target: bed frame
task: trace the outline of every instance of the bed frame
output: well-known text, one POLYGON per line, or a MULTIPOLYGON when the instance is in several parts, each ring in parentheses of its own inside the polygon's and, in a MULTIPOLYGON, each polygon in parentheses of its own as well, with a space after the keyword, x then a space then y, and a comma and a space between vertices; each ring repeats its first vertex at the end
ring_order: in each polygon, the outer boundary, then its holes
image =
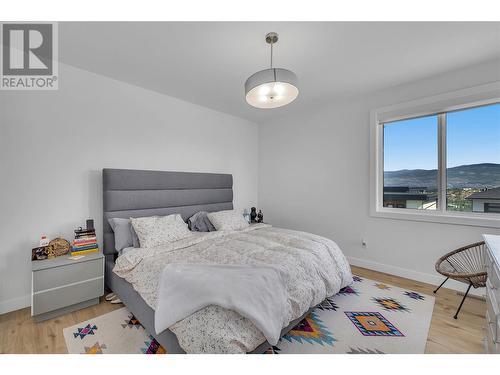
MULTIPOLYGON (((186 220, 195 213, 202 210, 211 212, 216 211, 233 209, 233 179, 231 174, 225 174, 173 172, 119 169, 102 169, 103 185, 103 250, 105 257, 105 278, 106 286, 116 294, 147 330, 170 353, 186 353, 179 345, 177 338, 170 330, 166 330, 158 335, 154 334, 154 311, 133 288, 132 285, 112 272, 117 254, 114 245, 114 234, 108 222, 108 218, 121 218, 140 217, 156 215, 166 215, 178 213, 186 220)), ((270 348, 270 344, 266 340, 251 353, 262 353, 270 348)), ((286 333, 308 314, 306 313, 283 330, 282 335, 286 333)))

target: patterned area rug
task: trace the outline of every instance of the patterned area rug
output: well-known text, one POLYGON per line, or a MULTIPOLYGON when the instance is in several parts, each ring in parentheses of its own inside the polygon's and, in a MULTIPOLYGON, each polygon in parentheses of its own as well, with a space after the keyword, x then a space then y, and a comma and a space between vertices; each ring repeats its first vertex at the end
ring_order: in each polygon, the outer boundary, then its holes
MULTIPOLYGON (((292 330, 279 341, 278 345, 269 350, 267 354, 308 354, 332 353, 363 354, 405 353, 415 354, 424 353, 434 304, 434 297, 355 276, 353 284, 343 289, 336 295, 325 300, 292 330)), ((64 335, 69 353, 104 354, 108 353, 139 354, 162 354, 168 351, 158 344, 126 308, 123 308, 64 329, 64 335)))
POLYGON ((405 353, 414 354, 424 353, 435 300, 433 296, 424 295, 416 292, 381 283, 368 279, 354 276, 354 284, 343 289, 335 296, 328 298, 279 341, 278 345, 267 352, 271 354, 293 353, 297 354, 314 353, 381 354, 405 353))
POLYGON ((125 307, 78 324, 74 326, 62 329, 68 351, 71 354, 166 354, 165 349, 150 335, 146 331, 137 319, 136 319, 125 307))

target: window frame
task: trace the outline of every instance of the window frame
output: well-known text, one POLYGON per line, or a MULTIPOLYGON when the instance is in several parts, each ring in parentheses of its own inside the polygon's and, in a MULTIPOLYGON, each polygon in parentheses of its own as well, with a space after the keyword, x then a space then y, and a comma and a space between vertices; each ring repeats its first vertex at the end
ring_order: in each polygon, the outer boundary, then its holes
POLYGON ((438 95, 380 108, 370 111, 370 215, 375 217, 465 225, 500 228, 500 214, 469 212, 446 211, 446 194, 447 153, 446 146, 446 117, 445 113, 493 104, 500 103, 500 81, 492 83, 438 95), (438 115, 438 121, 438 205, 437 210, 432 211, 412 209, 383 207, 384 155, 384 144, 383 129, 385 123, 432 115, 438 115))

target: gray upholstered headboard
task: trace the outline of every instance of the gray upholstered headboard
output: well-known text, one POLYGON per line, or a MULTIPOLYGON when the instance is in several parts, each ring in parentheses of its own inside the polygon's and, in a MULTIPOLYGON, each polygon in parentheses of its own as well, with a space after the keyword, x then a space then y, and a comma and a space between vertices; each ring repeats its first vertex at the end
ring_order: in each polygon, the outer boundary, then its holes
POLYGON ((116 169, 103 169, 103 209, 104 213, 103 228, 103 250, 107 258, 113 258, 116 251, 114 245, 114 235, 108 222, 108 218, 115 217, 120 218, 139 217, 180 213, 185 221, 195 213, 202 210, 209 211, 229 210, 233 208, 232 174, 195 173, 116 169))

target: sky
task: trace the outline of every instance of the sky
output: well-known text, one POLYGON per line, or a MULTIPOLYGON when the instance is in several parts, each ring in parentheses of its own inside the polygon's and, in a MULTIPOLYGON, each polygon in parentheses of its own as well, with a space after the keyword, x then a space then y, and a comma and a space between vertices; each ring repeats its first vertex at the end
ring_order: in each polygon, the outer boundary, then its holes
MULTIPOLYGON (((447 113, 447 166, 452 167, 463 165, 483 163, 500 163, 500 103, 491 105, 447 113)), ((406 169, 437 169, 438 160, 437 143, 437 136, 438 122, 437 115, 395 122, 384 125, 384 171, 392 171, 406 169)))

